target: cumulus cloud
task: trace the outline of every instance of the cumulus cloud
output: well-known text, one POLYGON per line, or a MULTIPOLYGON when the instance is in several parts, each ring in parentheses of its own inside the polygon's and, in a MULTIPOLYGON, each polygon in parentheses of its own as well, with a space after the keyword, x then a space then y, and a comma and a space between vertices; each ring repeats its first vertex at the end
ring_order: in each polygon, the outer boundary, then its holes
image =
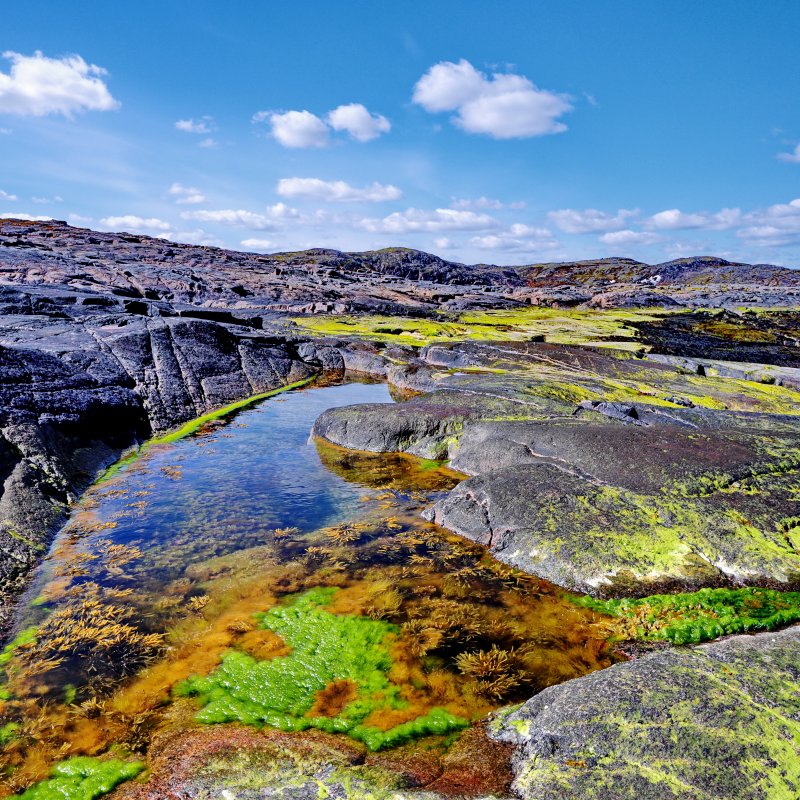
POLYGON ((800 163, 800 142, 795 147, 793 151, 786 153, 779 153, 777 156, 778 159, 785 162, 794 163, 800 163))
POLYGON ((93 222, 91 217, 78 214, 74 213, 67 214, 67 221, 72 225, 83 225, 93 222))
POLYGON ((742 217, 741 211, 736 208, 725 208, 713 214, 704 212, 686 213, 678 209, 670 209, 659 212, 646 219, 643 224, 645 228, 653 230, 670 230, 695 229, 720 230, 736 226, 740 221, 742 217))
POLYGON ((435 247, 441 250, 447 250, 454 249, 456 246, 454 242, 450 238, 442 236, 434 239, 434 243, 435 247))
POLYGON ((206 198, 198 188, 186 186, 180 183, 176 182, 171 185, 168 191, 169 195, 175 198, 176 204, 187 205, 200 204, 206 202, 206 198))
POLYGON ((6 213, 0 213, 0 219, 18 219, 28 221, 48 221, 54 218, 44 215, 33 215, 21 212, 8 212, 6 213))
POLYGON ((224 242, 213 235, 201 229, 195 229, 188 231, 180 231, 170 236, 170 239, 177 242, 196 245, 216 247, 224 247, 224 242))
POLYGON ((100 224, 105 228, 115 231, 124 231, 132 233, 153 234, 164 234, 170 231, 171 227, 170 223, 155 217, 146 218, 136 215, 124 215, 120 216, 110 216, 100 220, 100 224))
POLYGON ((206 135, 216 130, 216 125, 212 116, 205 115, 197 119, 192 118, 179 120, 174 123, 174 127, 180 131, 193 134, 206 135))
POLYGON ((490 77, 479 71, 467 60, 462 59, 457 63, 446 61, 432 66, 419 80, 414 88, 413 101, 431 113, 455 111, 454 124, 468 132, 488 135, 496 139, 524 138, 564 132, 568 127, 558 119, 573 108, 567 96, 540 89, 524 76, 508 73, 494 73, 490 77))
POLYGON ((333 202, 380 202, 399 199, 402 195, 402 191, 397 187, 392 185, 386 185, 375 182, 365 187, 355 187, 343 181, 326 181, 316 178, 307 178, 293 177, 280 179, 277 186, 277 191, 279 195, 286 197, 314 199, 333 202))
POLYGON ((498 226, 497 220, 488 215, 472 211, 444 208, 425 210, 410 208, 402 212, 395 212, 380 219, 363 219, 357 222, 357 226, 369 231, 400 234, 419 231, 432 232, 459 230, 488 230, 498 226))
POLYGON ((522 223, 517 223, 502 231, 485 235, 472 237, 469 243, 474 247, 484 250, 525 253, 541 252, 555 249, 560 246, 559 242, 554 238, 552 233, 548 228, 530 226, 522 223))
POLYGON ((275 230, 288 221, 301 219, 300 213, 295 209, 289 207, 281 202, 267 208, 264 213, 231 209, 186 211, 181 213, 181 218, 188 220, 193 220, 224 225, 249 228, 255 230, 275 230))
POLYGON ((341 105, 327 114, 327 121, 332 128, 337 131, 346 131, 355 139, 360 142, 367 142, 379 137, 383 133, 390 132, 391 124, 387 118, 379 114, 372 114, 364 105, 357 103, 351 103, 345 105, 341 105))
POLYGON ((776 204, 763 209, 750 212, 743 217, 744 224, 736 235, 751 244, 770 246, 782 246, 800 243, 800 197, 784 204, 776 204))
POLYGON ((661 240, 661 237, 654 233, 643 231, 636 231, 628 229, 618 231, 608 232, 600 236, 600 241, 606 244, 618 246, 641 245, 653 244, 661 240))
POLYGON ((628 219, 636 215, 637 211, 633 210, 619 209, 615 215, 595 209, 562 209, 547 213, 548 218, 560 231, 576 234, 596 232, 605 232, 624 228, 628 219))
POLYGON ((88 64, 80 55, 72 55, 61 58, 50 58, 37 51, 30 57, 11 51, 6 51, 1 55, 12 63, 9 73, 0 72, 0 113, 28 116, 40 116, 57 113, 70 118, 76 113, 90 110, 105 111, 117 109, 120 104, 110 93, 103 79, 107 74, 106 70, 93 64, 88 64))
POLYGON ((11 201, 17 201, 17 196, 13 194, 8 193, 0 189, 0 200, 11 201))
POLYGON ((254 122, 267 121, 271 128, 272 136, 283 146, 289 148, 319 148, 327 146, 328 142, 329 129, 325 122, 313 113, 303 109, 303 111, 271 112, 259 112, 252 117, 254 122))
POLYGON ((261 251, 265 251, 273 247, 273 242, 269 240, 260 238, 249 238, 241 241, 241 245, 246 248, 261 251))
POLYGON ((370 113, 364 105, 357 103, 350 103, 338 107, 328 113, 325 120, 307 110, 298 111, 292 110, 284 112, 260 111, 253 115, 252 121, 256 123, 265 122, 270 125, 272 136, 283 146, 289 148, 322 148, 329 144, 330 130, 345 131, 354 139, 360 142, 366 142, 374 139, 391 129, 391 124, 383 115, 370 113))

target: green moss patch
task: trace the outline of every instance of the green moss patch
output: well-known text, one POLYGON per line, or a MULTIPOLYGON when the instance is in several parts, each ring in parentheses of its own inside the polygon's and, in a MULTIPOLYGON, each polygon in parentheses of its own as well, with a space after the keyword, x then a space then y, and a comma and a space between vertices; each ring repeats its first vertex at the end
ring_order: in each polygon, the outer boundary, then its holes
POLYGON ((332 614, 323 608, 332 598, 336 588, 316 588, 297 597, 289 604, 277 607, 257 616, 260 626, 277 634, 292 649, 289 655, 261 661, 241 652, 231 651, 224 656, 220 667, 208 676, 191 678, 178 687, 178 694, 196 695, 203 707, 197 718, 202 723, 240 722, 251 725, 269 725, 289 732, 315 728, 332 733, 344 733, 363 742, 371 751, 393 746, 419 736, 448 733, 468 726, 468 721, 437 707, 416 718, 384 731, 363 723, 375 711, 403 709, 407 704, 401 695, 401 687, 389 681, 388 674, 392 666, 389 644, 398 632, 397 627, 386 622, 358 616, 332 614), (334 716, 316 716, 311 713, 320 693, 340 681, 347 681, 356 687, 355 697, 334 716))
POLYGON ((639 599, 622 599, 600 600, 589 597, 577 598, 576 602, 583 606, 627 621, 635 638, 646 640, 665 640, 677 644, 695 643, 714 639, 724 635, 748 632, 771 630, 800 620, 800 592, 784 592, 758 588, 720 589, 703 589, 693 593, 655 595, 639 599))
POLYGON ((93 800, 110 792, 118 785, 137 776, 144 768, 144 764, 138 761, 128 762, 116 759, 104 760, 87 757, 75 757, 55 765, 51 772, 51 777, 36 784, 20 795, 14 795, 19 800, 93 800))

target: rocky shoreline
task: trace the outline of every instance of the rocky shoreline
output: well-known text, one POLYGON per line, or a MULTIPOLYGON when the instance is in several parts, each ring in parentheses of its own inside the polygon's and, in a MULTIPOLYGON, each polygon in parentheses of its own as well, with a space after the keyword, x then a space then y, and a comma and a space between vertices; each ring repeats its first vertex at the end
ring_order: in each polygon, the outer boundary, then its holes
MULTIPOLYGON (((406 401, 333 409, 317 419, 313 433, 340 447, 375 453, 400 452, 448 464, 466 478, 427 511, 432 522, 487 546, 500 561, 576 591, 599 597, 635 596, 713 586, 800 589, 800 354, 800 312, 769 309, 800 304, 800 281, 792 271, 699 258, 651 266, 621 259, 517 268, 467 267, 404 249, 354 255, 326 251, 260 256, 179 245, 126 234, 100 234, 64 224, 0 221, 0 599, 0 632, 10 619, 14 601, 75 498, 126 449, 180 424, 246 398, 312 378, 356 372, 387 381, 406 401), (530 316, 539 306, 565 308, 564 317, 530 316), (625 315, 634 307, 654 308, 647 317, 625 315), (321 315, 335 315, 330 333, 321 315)), ((793 704, 800 675, 796 628, 731 638, 698 647, 662 650, 546 690, 492 723, 492 736, 513 747, 514 791, 520 797, 789 798, 800 789, 796 758, 800 722, 793 704)))

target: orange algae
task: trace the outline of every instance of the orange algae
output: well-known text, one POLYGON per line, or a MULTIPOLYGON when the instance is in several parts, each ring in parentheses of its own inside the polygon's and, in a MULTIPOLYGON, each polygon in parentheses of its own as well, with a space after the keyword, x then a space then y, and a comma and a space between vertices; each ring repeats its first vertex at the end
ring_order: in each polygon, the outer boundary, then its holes
MULTIPOLYGON (((339 587, 326 609, 335 614, 365 616, 397 626, 397 637, 388 645, 392 661, 388 679, 399 687, 403 707, 373 712, 363 723, 380 733, 404 726, 435 708, 474 721, 502 703, 525 698, 541 687, 611 664, 612 657, 604 650, 610 629, 603 617, 564 600, 557 589, 493 561, 484 549, 423 522, 418 514, 432 492, 452 486, 459 477, 442 469, 423 469, 408 456, 388 463, 381 457, 354 457, 328 450, 324 458, 333 469, 364 488, 358 518, 307 534, 288 527, 271 531, 265 544, 184 566, 166 582, 139 582, 148 566, 96 538, 109 528, 102 513, 106 503, 127 501, 145 495, 170 476, 149 473, 147 456, 88 495, 52 557, 57 565, 38 602, 56 608, 75 587, 94 583, 124 595, 113 602, 133 611, 138 634, 162 637, 134 676, 104 675, 84 683, 76 679, 72 698, 59 667, 42 671, 40 681, 16 686, 17 694, 0 706, 0 724, 19 724, 13 740, 0 755, 11 789, 0 789, 0 797, 46 777, 52 764, 72 755, 101 755, 113 745, 142 756, 154 734, 188 725, 194 701, 174 699, 174 686, 191 676, 211 674, 231 649, 263 661, 287 656, 291 649, 273 632, 258 628, 255 615, 269 610, 286 595, 320 587, 339 587), (457 656, 491 649, 494 645, 507 651, 525 649, 524 679, 501 698, 486 696, 480 680, 458 670, 457 656), (130 473, 154 482, 137 492, 126 490, 130 473), (138 591, 125 595, 128 586, 138 591)), ((352 687, 334 681, 317 693, 311 713, 332 717, 346 705, 352 687)), ((142 514, 146 508, 128 502, 115 520, 120 521, 142 514)))

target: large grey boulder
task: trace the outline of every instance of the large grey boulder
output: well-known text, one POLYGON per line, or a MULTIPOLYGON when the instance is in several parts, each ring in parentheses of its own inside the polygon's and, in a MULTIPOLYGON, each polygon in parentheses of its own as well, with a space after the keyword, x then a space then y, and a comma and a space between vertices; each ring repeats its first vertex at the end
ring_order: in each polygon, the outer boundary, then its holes
POLYGON ((546 689, 514 711, 498 714, 492 727, 494 737, 514 745, 514 790, 524 800, 744 800, 792 800, 800 796, 800 627, 779 632, 742 636, 692 648, 661 651, 546 689))

